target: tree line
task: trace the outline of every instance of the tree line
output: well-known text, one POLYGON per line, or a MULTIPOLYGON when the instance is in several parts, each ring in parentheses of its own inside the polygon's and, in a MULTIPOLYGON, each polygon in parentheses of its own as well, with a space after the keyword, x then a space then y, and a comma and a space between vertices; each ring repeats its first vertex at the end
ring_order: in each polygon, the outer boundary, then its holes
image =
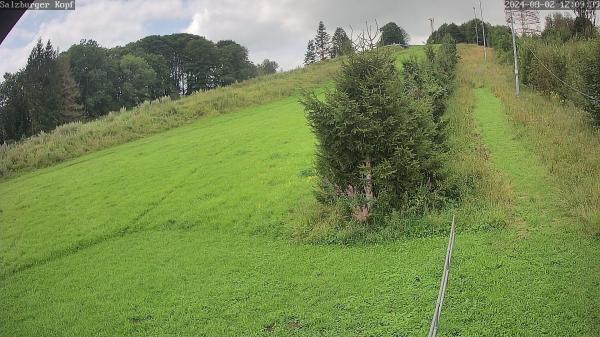
POLYGON ((430 35, 427 41, 428 44, 433 44, 442 43, 443 38, 447 35, 453 38, 458 43, 478 44, 483 46, 484 40, 483 28, 485 28, 485 41, 488 46, 495 46, 502 43, 510 43, 510 30, 505 25, 492 25, 488 23, 484 23, 478 19, 473 19, 459 25, 452 23, 444 23, 430 35))
MULTIPOLYGON (((593 23, 594 15, 584 11, 575 11, 576 17, 567 14, 555 13, 546 17, 544 29, 540 33, 526 36, 520 36, 517 41, 520 80, 523 85, 547 94, 557 96, 564 100, 568 100, 587 111, 593 119, 596 125, 600 125, 600 30, 593 23)), ((502 61, 512 64, 513 60, 512 45, 507 45, 497 51, 502 61)))
POLYGON ((83 40, 61 53, 49 41, 45 44, 39 39, 29 56, 25 67, 14 73, 6 73, 0 87, 0 143, 16 140, 50 130, 65 123, 96 118, 123 107, 128 108, 149 100, 165 96, 176 97, 227 85, 253 77, 276 72, 279 66, 276 62, 267 59, 255 65, 248 58, 248 49, 232 40, 223 40, 215 43, 197 35, 181 33, 163 36, 149 36, 123 46, 106 49, 93 40, 83 40))
MULTIPOLYGON (((304 62, 306 64, 310 64, 328 59, 332 59, 336 57, 353 53, 356 49, 354 43, 342 27, 337 27, 332 37, 327 32, 323 21, 319 21, 316 34, 314 38, 308 41, 304 62)), ((389 22, 380 28, 378 28, 379 32, 378 46, 391 45, 400 45, 407 48, 409 41, 409 36, 404 29, 393 22, 389 22)))

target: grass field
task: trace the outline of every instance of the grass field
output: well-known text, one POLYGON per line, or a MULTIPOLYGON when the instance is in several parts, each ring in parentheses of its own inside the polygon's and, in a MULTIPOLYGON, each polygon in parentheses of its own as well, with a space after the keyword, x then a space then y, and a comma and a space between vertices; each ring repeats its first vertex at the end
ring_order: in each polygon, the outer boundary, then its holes
POLYGON ((0 183, 1 259, 2 264, 0 330, 11 336, 51 335, 70 336, 93 335, 234 335, 380 335, 425 334, 428 328, 430 304, 435 300, 446 238, 434 237, 393 242, 379 245, 327 246, 293 244, 280 233, 286 229, 282 222, 299 201, 311 198, 314 142, 296 96, 230 114, 208 118, 180 128, 98 152, 0 183))
POLYGON ((387 334, 405 331, 426 331, 430 301, 435 298, 439 263, 443 258, 444 238, 434 238, 376 246, 354 247, 325 247, 296 245, 272 237, 271 232, 281 227, 282 215, 300 199, 310 196, 310 178, 302 174, 311 166, 313 142, 296 99, 291 99, 208 120, 95 154, 36 174, 15 179, 2 185, 2 196, 13 196, 12 200, 2 199, 2 221, 12 225, 3 231, 3 241, 17 244, 3 244, 3 269, 8 271, 4 276, 1 296, 4 300, 1 326, 12 335, 40 335, 50 331, 57 335, 122 335, 142 333, 153 335, 179 334, 196 335, 260 335, 268 331, 275 335, 328 333, 341 336, 353 330, 387 334), (409 306, 409 316, 395 314, 409 306), (395 292, 399 285, 409 291, 395 292))
MULTIPOLYGON (((234 113, 208 117, 190 124, 15 177, 0 184, 0 336, 425 336, 433 312, 447 240, 444 235, 404 238, 375 244, 323 245, 296 243, 289 239, 287 221, 297 205, 312 200, 314 141, 296 95, 244 108, 234 113)), ((462 47, 456 92, 449 103, 447 116, 452 157, 451 170, 464 173, 455 179, 471 179, 471 190, 461 201, 436 215, 443 224, 456 212, 459 230, 447 298, 442 315, 441 336, 599 336, 600 327, 600 242, 587 232, 587 222, 570 209, 563 180, 538 152, 544 141, 533 141, 536 128, 519 124, 512 114, 519 110, 499 95, 502 80, 510 86, 510 78, 501 75, 484 82, 494 68, 483 68, 478 48, 462 47)))
MULTIPOLYGON (((510 72, 495 63, 483 64, 481 51, 473 47, 462 47, 463 63, 460 70, 461 83, 468 82, 465 95, 473 98, 472 115, 477 124, 475 128, 489 152, 486 156, 490 162, 506 179, 510 187, 502 192, 510 195, 510 206, 514 213, 512 222, 504 229, 487 233, 465 233, 457 238, 454 265, 442 324, 443 336, 598 336, 600 329, 600 267, 600 242, 584 230, 585 221, 572 212, 565 200, 566 192, 559 183, 562 178, 550 169, 535 149, 540 140, 535 143, 523 136, 524 128, 510 114, 503 101, 493 94, 491 82, 510 88, 510 72), (502 69, 504 77, 494 73, 493 69, 502 69)), ((544 101, 543 97, 526 90, 525 95, 544 101)), ((547 142, 546 152, 555 151, 553 142, 547 142)), ((515 99, 506 95, 507 102, 514 104, 515 99)), ((569 129, 562 132, 574 134, 577 130, 569 129)), ((533 112, 534 106, 520 106, 533 112)), ((544 116, 545 110, 538 110, 537 115, 544 116)), ((535 135, 536 129, 526 129, 535 135)))

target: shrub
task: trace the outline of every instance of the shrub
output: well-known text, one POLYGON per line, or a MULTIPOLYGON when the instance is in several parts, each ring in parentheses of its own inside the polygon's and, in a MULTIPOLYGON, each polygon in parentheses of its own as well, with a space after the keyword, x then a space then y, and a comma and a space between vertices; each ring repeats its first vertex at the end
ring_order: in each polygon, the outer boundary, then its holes
POLYGON ((590 46, 590 52, 585 59, 584 63, 585 63, 584 71, 582 71, 583 75, 584 91, 593 98, 585 99, 585 107, 594 117, 597 122, 600 123, 600 39, 596 39, 590 46))
MULTIPOLYGON (((534 56, 531 50, 532 45, 525 39, 520 41, 518 50, 519 54, 518 56, 519 68, 519 73, 521 82, 525 85, 529 85, 531 83, 532 65, 534 56)), ((509 62, 514 62, 513 57, 511 57, 509 62)))
POLYGON ((455 68, 459 58, 455 41, 450 35, 446 35, 442 40, 442 43, 438 51, 434 64, 436 68, 435 70, 445 77, 446 82, 449 84, 454 77, 455 68))
POLYGON ((588 40, 571 40, 565 43, 536 38, 528 38, 520 40, 519 47, 520 74, 522 83, 545 93, 558 95, 563 99, 567 99, 584 108, 600 123, 600 39, 588 40))
POLYGON ((406 61, 403 65, 402 81, 404 94, 409 96, 415 100, 423 100, 429 102, 432 111, 431 112, 435 122, 439 122, 442 115, 446 107, 446 98, 451 92, 452 87, 450 83, 447 83, 448 78, 436 72, 434 62, 427 62, 423 63, 414 58, 406 61))

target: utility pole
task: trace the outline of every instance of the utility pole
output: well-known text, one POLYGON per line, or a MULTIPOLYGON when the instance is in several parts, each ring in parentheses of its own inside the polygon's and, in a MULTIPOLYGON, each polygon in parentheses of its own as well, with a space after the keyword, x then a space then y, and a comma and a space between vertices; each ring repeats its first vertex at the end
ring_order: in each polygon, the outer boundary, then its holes
POLYGON ((517 97, 521 96, 520 95, 519 70, 518 72, 518 58, 516 46, 516 37, 514 25, 514 19, 512 10, 510 11, 511 17, 511 29, 512 33, 513 53, 514 63, 515 85, 515 92, 517 97))
POLYGON ((475 21, 475 25, 476 37, 477 45, 479 45, 478 29, 478 25, 476 21, 477 20, 476 11, 475 7, 473 5, 473 9, 475 21))
POLYGON ((434 32, 434 18, 429 18, 428 20, 430 21, 430 26, 432 35, 434 32))
POLYGON ((482 24, 483 40, 484 59, 486 62, 487 60, 487 53, 486 49, 487 45, 485 31, 485 27, 483 15, 482 6, 481 0, 479 0, 479 4, 482 24))

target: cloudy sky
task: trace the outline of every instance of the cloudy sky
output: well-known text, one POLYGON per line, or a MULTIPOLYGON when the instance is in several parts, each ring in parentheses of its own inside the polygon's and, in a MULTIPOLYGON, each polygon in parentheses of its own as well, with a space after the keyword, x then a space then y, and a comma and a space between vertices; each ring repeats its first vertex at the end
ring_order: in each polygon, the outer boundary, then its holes
MULTIPOLYGON (((76 9, 72 11, 27 11, 0 46, 0 74, 17 70, 25 64, 27 56, 38 38, 49 39, 62 50, 83 39, 95 39, 103 46, 110 47, 124 44, 152 34, 166 34, 186 32, 204 36, 214 41, 222 39, 233 39, 249 49, 251 59, 256 62, 266 58, 276 60, 285 70, 301 65, 307 41, 313 37, 319 20, 323 20, 330 34, 337 26, 349 31, 350 25, 356 29, 364 25, 365 20, 376 20, 381 24, 393 21, 405 28, 411 37, 411 44, 422 44, 430 33, 428 18, 434 18, 436 26, 444 22, 454 21, 458 23, 472 18, 476 0, 372 0, 368 1, 336 0, 130 0, 76 0, 76 9)), ((503 0, 482 0, 485 20, 495 24, 504 22, 503 0)))

